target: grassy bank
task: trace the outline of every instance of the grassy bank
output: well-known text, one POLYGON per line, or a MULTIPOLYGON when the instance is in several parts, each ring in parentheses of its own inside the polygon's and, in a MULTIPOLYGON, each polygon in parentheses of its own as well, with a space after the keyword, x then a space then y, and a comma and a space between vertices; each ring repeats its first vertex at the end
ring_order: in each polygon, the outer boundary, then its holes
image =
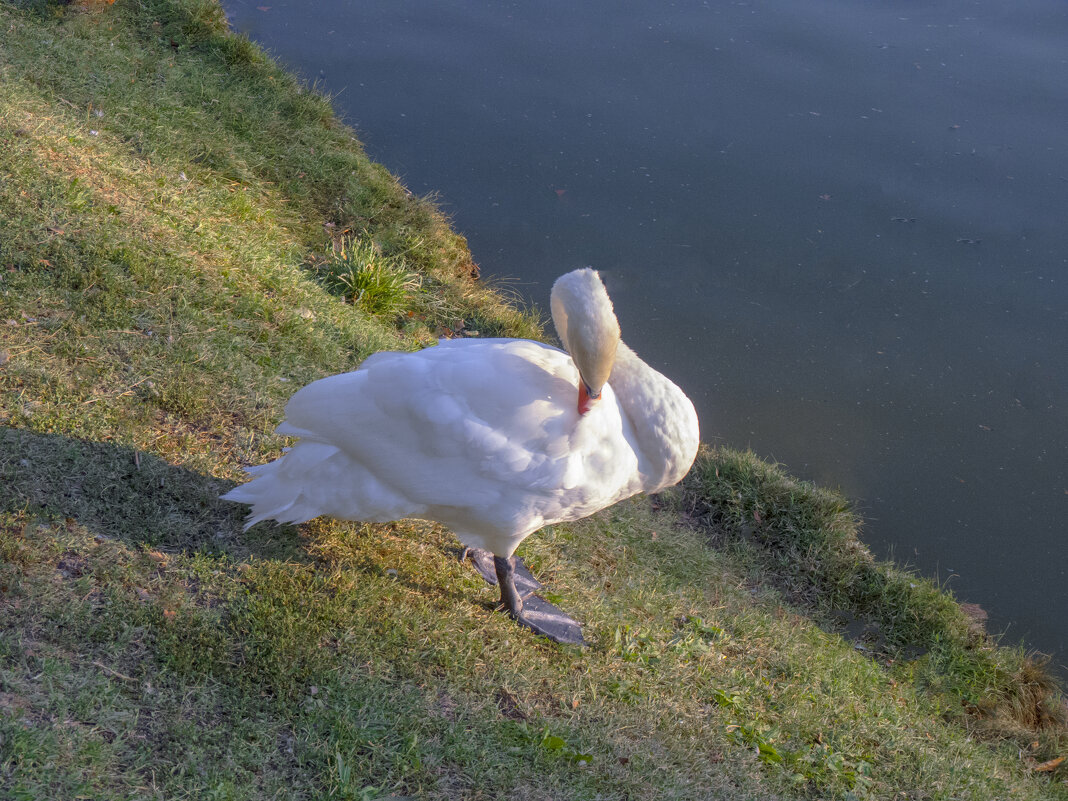
POLYGON ((315 377, 352 368, 375 349, 415 349, 445 335, 541 335, 539 323, 478 282, 466 246, 437 211, 369 160, 326 101, 282 72, 246 41, 227 33, 218 7, 207 0, 121 0, 111 7, 0 2, 0 744, 0 798, 269 798, 760 799, 775 798, 1068 799, 1063 699, 1037 663, 1019 649, 998 648, 953 600, 926 581, 869 558, 847 503, 745 453, 705 450, 685 485, 655 500, 635 499, 575 525, 554 527, 527 540, 521 552, 570 612, 585 621, 590 649, 565 649, 540 641, 491 611, 497 595, 457 562, 455 538, 437 526, 414 522, 377 526, 329 522, 241 531, 241 509, 217 500, 247 465, 275 457, 284 443, 271 433, 289 394, 315 377))

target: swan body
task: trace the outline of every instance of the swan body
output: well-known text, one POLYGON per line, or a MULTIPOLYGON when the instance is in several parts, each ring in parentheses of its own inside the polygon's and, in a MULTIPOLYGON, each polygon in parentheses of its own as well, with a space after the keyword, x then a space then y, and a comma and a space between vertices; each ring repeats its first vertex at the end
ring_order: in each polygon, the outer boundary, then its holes
POLYGON ((486 550, 498 558, 497 573, 509 574, 509 559, 523 539, 547 524, 580 519, 639 492, 653 493, 682 479, 695 458, 699 439, 697 417, 691 402, 675 384, 640 360, 619 338, 619 328, 606 291, 596 271, 585 269, 565 274, 553 285, 552 308, 554 323, 567 352, 535 341, 511 339, 456 339, 413 353, 382 352, 370 356, 356 371, 317 380, 293 395, 277 433, 300 438, 275 462, 247 469, 256 478, 222 497, 252 505, 247 527, 266 519, 297 523, 322 515, 373 522, 422 517, 448 526, 465 546, 486 550))

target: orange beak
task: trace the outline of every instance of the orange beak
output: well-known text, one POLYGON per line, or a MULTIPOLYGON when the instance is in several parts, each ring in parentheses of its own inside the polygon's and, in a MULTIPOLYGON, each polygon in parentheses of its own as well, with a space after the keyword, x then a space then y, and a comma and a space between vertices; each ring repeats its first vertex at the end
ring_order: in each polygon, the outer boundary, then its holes
POLYGON ((600 400, 601 394, 591 395, 585 382, 580 379, 579 384, 578 412, 580 416, 588 412, 596 402, 600 400))

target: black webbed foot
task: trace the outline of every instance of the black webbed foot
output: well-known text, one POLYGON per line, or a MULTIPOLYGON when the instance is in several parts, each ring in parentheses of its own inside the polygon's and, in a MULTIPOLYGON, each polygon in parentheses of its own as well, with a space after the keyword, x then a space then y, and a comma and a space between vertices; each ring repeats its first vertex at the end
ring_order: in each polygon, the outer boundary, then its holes
POLYGON ((516 576, 517 568, 517 557, 506 558, 493 555, 493 559, 496 576, 501 587, 501 604, 517 622, 535 633, 562 644, 585 645, 581 630, 581 624, 544 599, 531 593, 521 594, 517 586, 516 576))

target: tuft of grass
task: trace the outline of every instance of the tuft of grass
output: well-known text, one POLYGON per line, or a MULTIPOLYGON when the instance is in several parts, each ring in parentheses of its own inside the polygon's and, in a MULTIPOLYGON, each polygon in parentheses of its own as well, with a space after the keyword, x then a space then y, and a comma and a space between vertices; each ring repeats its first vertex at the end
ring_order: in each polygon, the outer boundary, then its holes
POLYGON ((405 271, 404 266, 395 259, 384 257, 371 240, 346 237, 330 246, 324 259, 317 264, 317 271, 326 288, 371 314, 387 316, 411 309, 413 295, 422 285, 418 274, 405 271))

